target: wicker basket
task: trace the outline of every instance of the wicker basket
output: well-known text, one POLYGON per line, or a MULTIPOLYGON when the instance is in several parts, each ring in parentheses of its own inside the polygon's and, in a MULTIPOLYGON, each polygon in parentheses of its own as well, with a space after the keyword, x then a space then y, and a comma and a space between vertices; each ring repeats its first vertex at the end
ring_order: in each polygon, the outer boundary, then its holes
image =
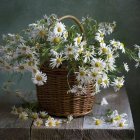
MULTIPOLYGON (((44 64, 43 66, 42 64, 41 71, 44 73, 46 73, 48 78, 46 83, 42 86, 37 86, 37 95, 39 104, 41 109, 45 110, 51 115, 60 116, 64 116, 73 115, 74 117, 86 115, 92 111, 93 104, 95 100, 95 96, 92 95, 94 89, 93 85, 88 85, 86 88, 86 95, 75 95, 66 92, 69 90, 69 86, 70 86, 74 85, 76 81, 74 75, 70 75, 68 80, 67 77, 68 72, 66 68, 61 68, 53 69, 46 67, 46 64, 44 64), (69 81, 69 85, 68 86, 67 80, 69 81)), ((70 18, 72 19, 79 25, 82 32, 84 32, 84 30, 80 23, 78 19, 72 16, 65 16, 59 19, 61 20, 66 18, 70 18)))

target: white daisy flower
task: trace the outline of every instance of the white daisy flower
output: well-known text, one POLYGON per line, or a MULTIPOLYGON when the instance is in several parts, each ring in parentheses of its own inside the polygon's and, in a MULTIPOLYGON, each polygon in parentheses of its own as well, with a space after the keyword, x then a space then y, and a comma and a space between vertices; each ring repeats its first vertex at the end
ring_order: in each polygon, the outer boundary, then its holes
POLYGON ((41 127, 39 126, 43 125, 43 120, 40 118, 36 118, 38 119, 34 120, 33 125, 37 127, 41 127))
POLYGON ((140 50, 140 46, 136 44, 134 45, 135 49, 136 49, 140 50))
POLYGON ((11 113, 15 115, 18 115, 19 114, 17 108, 14 106, 13 105, 11 113))
POLYGON ((47 78, 46 74, 39 71, 37 71, 32 79, 34 84, 40 85, 39 86, 44 84, 47 80, 47 78))
POLYGON ((21 43, 23 44, 19 44, 17 50, 16 48, 17 53, 25 54, 29 52, 30 52, 30 47, 25 45, 26 44, 21 43))
POLYGON ((107 74, 103 74, 102 79, 102 87, 105 88, 109 87, 110 82, 108 77, 107 74))
POLYGON ((65 59, 62 57, 62 53, 58 54, 55 58, 51 58, 50 61, 51 61, 50 65, 52 68, 56 67, 57 68, 63 63, 61 62, 65 59))
POLYGON ((108 105, 108 103, 105 97, 103 97, 101 102, 101 106, 108 105))
POLYGON ((40 38, 44 39, 46 37, 47 31, 46 29, 48 29, 43 26, 45 25, 41 25, 36 28, 37 32, 37 36, 40 38))
POLYGON ((67 118, 67 123, 69 123, 74 119, 72 115, 68 115, 67 118))
POLYGON ((76 51, 73 45, 71 43, 70 45, 66 45, 64 50, 64 54, 67 55, 65 57, 69 59, 70 57, 70 59, 74 57, 76 51))
POLYGON ((136 69, 137 68, 140 66, 140 62, 138 60, 134 60, 138 63, 135 64, 136 69))
POLYGON ((5 71, 12 72, 13 71, 13 67, 7 63, 4 64, 4 69, 5 71))
POLYGON ((34 23, 35 24, 31 24, 29 25, 30 31, 30 35, 28 35, 32 37, 30 38, 34 38, 38 37, 44 39, 46 36, 47 32, 47 28, 44 27, 44 25, 39 25, 39 22, 38 24, 34 23))
POLYGON ((83 58, 84 56, 84 63, 86 63, 92 59, 93 57, 93 53, 89 51, 85 51, 84 54, 83 58))
POLYGON ((22 72, 21 73, 25 72, 26 68, 25 70, 25 65, 21 64, 21 65, 14 67, 14 70, 18 72, 22 72))
POLYGON ((100 69, 92 68, 90 72, 90 75, 93 80, 96 80, 100 78, 101 76, 101 71, 98 70, 100 69))
POLYGON ((118 121, 122 119, 126 119, 128 117, 126 113, 119 114, 117 110, 114 110, 110 116, 108 116, 112 123, 115 121, 118 121))
POLYGON ((118 42, 119 49, 122 50, 122 53, 126 53, 125 52, 124 44, 120 42, 118 42))
POLYGON ((115 20, 113 23, 107 23, 105 22, 99 23, 99 30, 102 31, 106 36, 108 34, 109 35, 113 32, 116 25, 116 24, 115 20))
POLYGON ((111 71, 114 71, 116 68, 115 61, 114 57, 110 57, 112 58, 107 59, 106 64, 106 70, 109 71, 107 70, 111 71))
POLYGON ((99 55, 104 54, 108 54, 109 50, 109 48, 104 44, 105 45, 101 45, 101 47, 99 49, 99 55))
POLYGON ((31 116, 33 119, 37 119, 38 117, 38 113, 37 112, 33 112, 32 111, 31 116))
POLYGON ((60 35, 60 36, 66 31, 65 26, 63 23, 59 22, 57 22, 54 28, 54 34, 56 35, 60 35))
POLYGON ((114 87, 115 92, 119 91, 119 90, 124 84, 124 76, 120 77, 116 77, 118 78, 114 79, 114 83, 113 81, 111 85, 114 87))
POLYGON ((56 120, 54 118, 50 117, 49 117, 45 123, 45 126, 48 127, 55 127, 56 125, 56 120))
POLYGON ((93 118, 94 125, 99 126, 103 125, 105 121, 104 120, 103 118, 98 119, 98 118, 93 117, 92 120, 93 118))
POLYGON ((18 107, 17 110, 18 114, 22 114, 20 113, 25 112, 27 113, 22 107, 18 107))
POLYGON ((57 56, 58 55, 58 51, 57 53, 53 48, 52 50, 51 48, 50 53, 52 56, 57 56))
POLYGON ((81 44, 82 40, 82 35, 81 37, 79 33, 76 38, 74 40, 74 44, 75 46, 79 46, 81 44))
POLYGON ((64 41, 67 41, 68 36, 68 32, 66 31, 64 31, 63 35, 64 41))
POLYGON ((108 116, 109 121, 113 124, 111 125, 117 127, 122 127, 127 126, 125 125, 128 118, 128 115, 125 113, 119 114, 117 110, 114 110, 111 115, 108 116))
POLYGON ((41 118, 46 118, 48 115, 49 114, 45 111, 40 111, 39 115, 40 115, 41 118))
POLYGON ((53 32, 49 32, 48 39, 47 40, 52 43, 57 44, 58 44, 62 41, 62 37, 58 35, 53 32))
POLYGON ((21 112, 19 115, 19 119, 23 120, 27 120, 28 118, 28 114, 25 112, 21 112))
POLYGON ((118 121, 117 126, 120 127, 127 127, 128 125, 128 120, 124 119, 120 119, 122 120, 118 121))
POLYGON ((55 122, 56 126, 60 125, 62 122, 63 121, 59 119, 55 119, 55 122))
POLYGON ((74 85, 69 91, 68 89, 68 93, 73 93, 77 95, 81 94, 80 95, 86 94, 86 92, 85 88, 81 85, 74 85))
POLYGON ((138 49, 138 56, 140 59, 140 46, 136 44, 134 46, 137 51, 138 49))
POLYGON ((91 77, 89 75, 88 69, 87 71, 84 67, 79 67, 79 72, 75 72, 77 75, 76 79, 80 82, 82 83, 80 84, 87 84, 91 82, 91 77))
POLYGON ((113 39, 114 40, 110 40, 110 44, 112 45, 114 50, 120 49, 121 51, 122 49, 122 53, 126 53, 125 52, 124 44, 118 41, 116 41, 113 39))
POLYGON ((94 58, 92 62, 91 60, 91 65, 95 68, 101 70, 103 70, 104 69, 106 65, 104 61, 103 60, 99 58, 99 59, 94 58))
POLYGON ((129 71, 129 67, 127 63, 123 63, 124 65, 125 72, 126 70, 128 72, 129 71))
POLYGON ((100 88, 101 83, 100 85, 101 82, 98 81, 99 79, 95 82, 95 86, 94 84, 95 88, 95 93, 93 94, 96 94, 100 92, 101 91, 100 88))
POLYGON ((104 33, 102 31, 98 30, 98 31, 95 35, 95 40, 96 40, 100 42, 105 42, 103 41, 104 39, 104 33))

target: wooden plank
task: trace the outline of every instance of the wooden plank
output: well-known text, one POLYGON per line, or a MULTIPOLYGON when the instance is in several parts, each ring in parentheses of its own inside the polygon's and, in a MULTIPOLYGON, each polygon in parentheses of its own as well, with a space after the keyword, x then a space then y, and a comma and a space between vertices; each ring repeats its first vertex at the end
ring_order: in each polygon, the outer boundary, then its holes
POLYGON ((0 115, 0 140, 30 140, 30 129, 32 122, 32 120, 30 120, 22 121, 17 118, 18 117, 10 113, 10 110, 7 111, 3 111, 3 113, 1 110, 0 115))
POLYGON ((114 93, 114 91, 109 89, 107 90, 103 90, 103 92, 102 93, 97 95, 96 99, 96 103, 100 103, 103 97, 105 97, 107 100, 109 104, 105 106, 101 106, 100 104, 95 104, 92 113, 84 117, 84 122, 83 126, 84 132, 83 140, 93 140, 91 139, 98 140, 106 140, 104 139, 111 140, 133 140, 134 138, 134 126, 132 116, 128 99, 125 89, 120 90, 119 93, 114 93), (113 110, 117 109, 119 112, 120 113, 126 113, 128 114, 128 118, 129 124, 128 122, 128 127, 122 128, 117 128, 109 125, 97 126, 93 125, 93 121, 92 117, 96 117, 99 118, 104 115, 107 109, 111 109, 113 110))
POLYGON ((52 128, 48 128, 44 126, 41 126, 43 127, 38 128, 34 126, 32 126, 31 133, 31 140, 82 140, 82 136, 83 134, 82 130, 83 122, 83 117, 79 118, 76 118, 72 121, 70 123, 66 123, 62 124, 59 126, 52 128))
POLYGON ((32 125, 32 120, 22 121, 17 118, 17 116, 10 114, 10 110, 7 111, 3 110, 0 111, 0 140, 53 140, 104 140, 133 140, 134 138, 134 126, 132 116, 128 99, 125 89, 123 89, 118 93, 114 93, 114 91, 109 89, 107 90, 103 90, 102 93, 97 95, 96 98, 96 103, 100 103, 103 97, 105 97, 109 103, 110 104, 106 106, 102 106, 98 104, 94 104, 93 112, 88 115, 84 117, 75 118, 72 122, 68 123, 62 124, 59 126, 52 128, 48 128, 44 126, 43 126, 39 128, 32 125), (99 127, 94 125, 93 122, 92 117, 100 117, 104 115, 107 109, 111 109, 113 110, 117 109, 120 113, 124 113, 124 112, 128 114, 129 125, 125 128, 116 128, 109 126, 105 125, 99 127))

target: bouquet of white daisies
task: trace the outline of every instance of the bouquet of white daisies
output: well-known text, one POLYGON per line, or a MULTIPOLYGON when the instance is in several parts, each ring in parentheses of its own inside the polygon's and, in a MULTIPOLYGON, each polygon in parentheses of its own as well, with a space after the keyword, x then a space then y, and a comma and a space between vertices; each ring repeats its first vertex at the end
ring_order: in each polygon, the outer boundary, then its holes
POLYGON ((0 70, 4 71, 15 72, 20 72, 31 71, 32 75, 33 84, 34 83, 40 86, 47 82, 47 73, 42 73, 40 70, 41 65, 47 61, 48 63, 47 67, 54 69, 60 69, 64 67, 68 70, 68 74, 71 73, 75 74, 77 85, 73 85, 73 87, 69 89, 69 92, 76 93, 76 89, 83 88, 88 84, 93 83, 96 89, 95 93, 99 92, 101 88, 106 88, 110 86, 110 85, 114 87, 115 91, 117 91, 123 86, 124 82, 124 76, 121 75, 120 71, 124 69, 127 73, 129 70, 127 63, 123 62, 121 66, 117 66, 116 62, 117 58, 121 55, 126 55, 133 59, 137 62, 136 66, 139 67, 140 57, 140 46, 136 45, 133 51, 125 47, 123 43, 119 41, 114 39, 110 39, 109 35, 113 32, 116 26, 116 22, 110 23, 105 23, 107 22, 99 23, 90 17, 82 18, 81 22, 73 16, 67 16, 75 20, 78 25, 67 26, 60 20, 66 18, 64 17, 59 19, 56 15, 53 14, 49 16, 45 16, 41 19, 32 24, 29 24, 28 28, 24 30, 19 34, 13 34, 3 35, 3 39, 2 44, 0 47, 0 70))

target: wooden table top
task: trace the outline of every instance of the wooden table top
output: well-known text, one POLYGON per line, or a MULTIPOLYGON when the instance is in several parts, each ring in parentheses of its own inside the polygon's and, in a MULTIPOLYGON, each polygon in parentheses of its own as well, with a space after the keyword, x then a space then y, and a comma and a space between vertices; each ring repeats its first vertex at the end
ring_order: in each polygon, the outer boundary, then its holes
POLYGON ((129 102, 125 89, 121 89, 118 93, 114 93, 113 89, 107 89, 96 95, 96 104, 94 105, 92 113, 83 117, 75 118, 69 123, 65 123, 53 128, 48 128, 44 126, 38 127, 33 126, 33 120, 30 119, 26 121, 19 120, 16 116, 10 113, 10 111, 0 111, 0 140, 134 140, 135 138, 135 131, 132 116, 129 102), (114 127, 110 125, 104 125, 96 126, 94 125, 92 117, 102 117, 105 113, 107 109, 118 110, 119 113, 127 113, 128 115, 128 126, 123 128, 114 127), (104 96, 107 100, 109 104, 105 106, 102 106, 99 104, 104 96))

